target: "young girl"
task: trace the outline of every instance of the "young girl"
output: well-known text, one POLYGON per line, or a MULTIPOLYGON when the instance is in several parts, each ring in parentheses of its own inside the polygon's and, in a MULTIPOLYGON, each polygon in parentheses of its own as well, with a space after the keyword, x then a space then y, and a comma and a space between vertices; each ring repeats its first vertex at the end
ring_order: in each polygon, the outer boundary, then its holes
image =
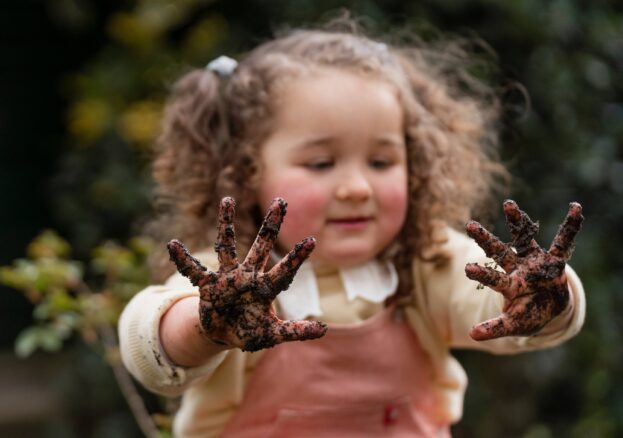
MULTIPOLYGON (((506 245, 473 220, 465 228, 478 245, 458 230, 480 208, 503 169, 492 157, 496 103, 480 84, 466 82, 465 67, 452 62, 454 50, 440 53, 422 47, 396 48, 350 32, 298 30, 257 47, 236 66, 231 59, 210 64, 209 69, 193 71, 178 81, 166 112, 160 150, 153 169, 163 207, 160 226, 197 252, 194 259, 178 240, 170 241, 168 250, 180 273, 137 294, 125 309, 119 325, 122 356, 129 371, 151 391, 170 396, 184 395, 173 426, 176 437, 334 436, 449 436, 449 426, 460 419, 466 382, 464 371, 448 351, 452 348, 475 348, 497 353, 512 353, 557 345, 573 336, 582 326, 585 305, 581 282, 566 264, 582 220, 580 205, 574 202, 549 251, 542 250, 533 239, 539 227, 511 200, 503 204, 513 241, 506 245), (260 211, 268 206, 263 222, 260 211)), ((160 277, 170 272, 162 263, 160 277)))

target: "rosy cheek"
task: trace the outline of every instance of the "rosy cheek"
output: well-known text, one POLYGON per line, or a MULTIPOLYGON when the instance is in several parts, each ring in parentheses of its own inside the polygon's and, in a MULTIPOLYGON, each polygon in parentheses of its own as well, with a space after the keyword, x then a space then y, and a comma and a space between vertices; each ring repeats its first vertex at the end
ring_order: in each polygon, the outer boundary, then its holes
POLYGON ((279 234, 279 243, 283 250, 288 251, 297 243, 306 236, 316 236, 324 221, 324 214, 328 200, 325 191, 316 186, 310 180, 300 181, 291 178, 287 184, 274 184, 264 188, 261 201, 268 202, 275 197, 282 197, 288 203, 287 212, 279 234))
POLYGON ((288 206, 288 212, 281 229, 280 238, 281 243, 291 249, 291 247, 302 239, 307 236, 317 236, 320 227, 323 221, 321 217, 321 213, 324 209, 322 199, 318 196, 312 196, 308 193, 306 197, 290 197, 291 201, 288 206))
POLYGON ((407 195, 406 180, 403 188, 400 184, 395 187, 391 187, 385 188, 379 197, 380 202, 379 203, 380 211, 384 212, 384 226, 387 231, 396 234, 400 231, 405 222, 408 202, 407 195))

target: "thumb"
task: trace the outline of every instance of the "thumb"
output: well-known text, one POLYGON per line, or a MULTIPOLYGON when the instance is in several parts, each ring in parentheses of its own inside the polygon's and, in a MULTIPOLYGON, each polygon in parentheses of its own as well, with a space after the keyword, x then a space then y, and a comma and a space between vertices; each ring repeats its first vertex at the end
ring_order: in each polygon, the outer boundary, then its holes
POLYGON ((476 325, 470 330, 469 334, 471 338, 477 341, 483 341, 511 335, 512 327, 508 317, 505 313, 501 315, 483 322, 476 325))

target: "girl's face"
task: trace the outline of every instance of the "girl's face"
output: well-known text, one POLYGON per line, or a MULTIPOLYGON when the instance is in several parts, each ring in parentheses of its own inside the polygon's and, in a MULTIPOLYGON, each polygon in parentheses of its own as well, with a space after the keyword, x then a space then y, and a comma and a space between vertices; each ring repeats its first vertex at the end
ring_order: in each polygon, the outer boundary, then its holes
POLYGON ((347 72, 326 68, 316 72, 286 81, 280 91, 273 131, 261 148, 263 171, 258 193, 260 206, 265 209, 273 198, 282 196, 288 203, 288 210, 278 238, 278 248, 285 253, 304 237, 313 235, 318 241, 311 258, 316 264, 348 267, 362 263, 373 258, 392 242, 404 224, 407 208, 407 162, 404 135, 404 114, 395 89, 385 82, 347 72))

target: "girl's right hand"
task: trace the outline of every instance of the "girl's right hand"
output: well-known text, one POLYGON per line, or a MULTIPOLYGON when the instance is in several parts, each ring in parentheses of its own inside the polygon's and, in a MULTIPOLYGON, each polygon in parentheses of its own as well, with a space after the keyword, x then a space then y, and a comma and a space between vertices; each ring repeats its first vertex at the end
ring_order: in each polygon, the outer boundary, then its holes
POLYGON ((327 330, 326 324, 318 321, 283 321, 276 316, 272 302, 277 295, 288 288, 298 269, 315 247, 315 240, 312 236, 304 239, 287 255, 268 272, 264 270, 286 212, 286 202, 279 197, 273 200, 257 236, 245 260, 240 264, 237 259, 233 221, 235 201, 227 196, 220 201, 218 234, 215 246, 219 261, 219 268, 217 272, 208 271, 196 258, 192 257, 181 242, 173 240, 168 243, 169 253, 179 272, 190 280, 200 290, 200 303, 199 314, 202 331, 211 342, 229 348, 240 348, 244 351, 255 351, 273 346, 282 342, 314 339, 323 336, 327 330))

